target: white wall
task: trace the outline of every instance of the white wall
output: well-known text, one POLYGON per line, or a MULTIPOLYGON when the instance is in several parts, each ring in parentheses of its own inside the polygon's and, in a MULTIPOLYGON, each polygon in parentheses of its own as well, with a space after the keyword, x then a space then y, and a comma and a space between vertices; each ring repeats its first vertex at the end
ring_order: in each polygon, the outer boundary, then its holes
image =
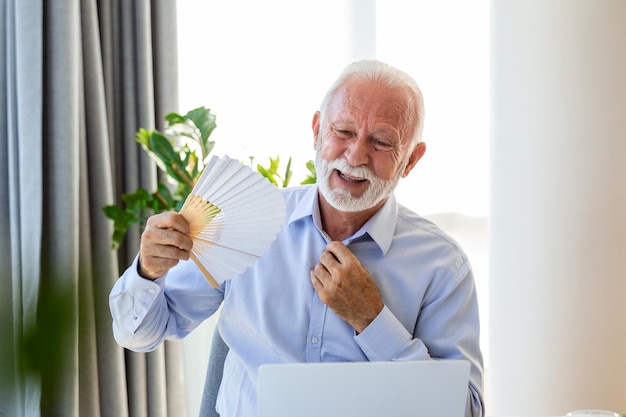
POLYGON ((603 408, 626 413, 626 232, 626 123, 626 1, 556 0, 512 0, 493 3, 493 122, 492 199, 490 225, 490 332, 489 415, 562 415, 574 409, 603 408))

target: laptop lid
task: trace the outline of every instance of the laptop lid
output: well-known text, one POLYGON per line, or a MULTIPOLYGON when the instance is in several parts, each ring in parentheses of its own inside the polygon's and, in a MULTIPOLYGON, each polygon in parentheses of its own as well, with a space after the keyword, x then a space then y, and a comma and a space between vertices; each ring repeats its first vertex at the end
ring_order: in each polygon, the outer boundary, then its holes
POLYGON ((259 370, 258 391, 258 417, 376 417, 385 416, 402 417, 406 416, 441 417, 463 417, 465 413, 470 367, 470 362, 459 360, 397 362, 304 363, 262 365, 259 370))

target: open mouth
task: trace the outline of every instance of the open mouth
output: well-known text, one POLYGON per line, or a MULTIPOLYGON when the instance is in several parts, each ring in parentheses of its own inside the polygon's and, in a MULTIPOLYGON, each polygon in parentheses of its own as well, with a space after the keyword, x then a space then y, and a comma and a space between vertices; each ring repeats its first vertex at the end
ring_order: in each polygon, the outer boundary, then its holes
POLYGON ((355 177, 341 171, 337 170, 336 171, 339 177, 345 181, 353 183, 362 183, 367 181, 367 178, 355 177))

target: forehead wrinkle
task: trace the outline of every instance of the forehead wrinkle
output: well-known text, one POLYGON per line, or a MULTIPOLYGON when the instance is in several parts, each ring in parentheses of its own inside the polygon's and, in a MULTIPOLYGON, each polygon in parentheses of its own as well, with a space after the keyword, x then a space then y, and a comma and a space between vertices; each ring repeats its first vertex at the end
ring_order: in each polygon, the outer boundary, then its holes
MULTIPOLYGON (((402 129, 399 125, 403 125, 405 123, 394 123, 394 118, 393 114, 380 114, 375 108, 374 111, 360 112, 365 115, 364 125, 368 133, 373 134, 392 134, 396 136, 400 135, 402 129)), ((362 124, 357 121, 357 117, 354 116, 355 112, 348 106, 344 106, 342 111, 338 114, 331 112, 329 120, 328 120, 331 127, 335 127, 339 124, 352 128, 361 128, 362 124)), ((386 109, 384 113, 388 113, 386 109)), ((355 105, 354 107, 359 107, 355 105)))

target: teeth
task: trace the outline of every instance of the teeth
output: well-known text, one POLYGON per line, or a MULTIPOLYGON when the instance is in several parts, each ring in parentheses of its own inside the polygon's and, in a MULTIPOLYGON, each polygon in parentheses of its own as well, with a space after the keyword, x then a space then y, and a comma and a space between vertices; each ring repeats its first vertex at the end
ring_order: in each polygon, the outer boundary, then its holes
POLYGON ((344 179, 347 181, 354 182, 362 182, 366 181, 366 179, 355 177, 350 176, 340 171, 338 171, 339 175, 344 179))

